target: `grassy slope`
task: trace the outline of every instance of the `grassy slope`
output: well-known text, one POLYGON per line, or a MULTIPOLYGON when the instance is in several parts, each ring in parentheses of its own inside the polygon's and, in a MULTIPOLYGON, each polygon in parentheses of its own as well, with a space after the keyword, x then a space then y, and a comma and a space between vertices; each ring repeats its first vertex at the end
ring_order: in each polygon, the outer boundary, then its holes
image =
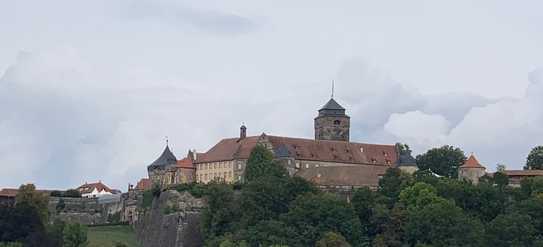
POLYGON ((130 247, 138 247, 135 234, 131 226, 125 225, 120 225, 118 226, 110 226, 88 227, 88 237, 89 243, 88 247, 114 247, 116 242, 120 242, 125 244, 130 247))

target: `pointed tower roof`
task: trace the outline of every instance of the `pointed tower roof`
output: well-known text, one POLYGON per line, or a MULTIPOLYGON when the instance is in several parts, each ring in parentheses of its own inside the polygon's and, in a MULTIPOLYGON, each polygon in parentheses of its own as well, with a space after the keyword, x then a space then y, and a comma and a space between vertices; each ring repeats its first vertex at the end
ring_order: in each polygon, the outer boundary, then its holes
POLYGON ((177 160, 175 156, 170 150, 168 145, 166 145, 166 146, 160 157, 153 162, 149 167, 153 167, 164 166, 177 163, 177 160))
POLYGON ((486 168, 480 164, 480 163, 474 155, 475 154, 471 154, 469 157, 461 167, 462 168, 486 168))
POLYGON ((344 108, 332 98, 319 110, 345 110, 345 108, 344 108))
POLYGON ((322 108, 318 110, 319 114, 319 117, 326 116, 344 116, 348 117, 345 113, 345 108, 344 108, 336 101, 332 98, 322 107, 322 108))

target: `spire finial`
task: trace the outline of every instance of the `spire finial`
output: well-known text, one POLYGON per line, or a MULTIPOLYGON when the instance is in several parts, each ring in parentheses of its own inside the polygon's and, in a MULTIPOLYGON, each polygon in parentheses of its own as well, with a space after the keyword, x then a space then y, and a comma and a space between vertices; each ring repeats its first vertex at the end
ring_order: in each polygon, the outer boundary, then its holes
POLYGON ((334 80, 332 80, 331 96, 332 100, 334 97, 334 80))
POLYGON ((169 141, 168 136, 165 136, 166 146, 169 146, 169 141))

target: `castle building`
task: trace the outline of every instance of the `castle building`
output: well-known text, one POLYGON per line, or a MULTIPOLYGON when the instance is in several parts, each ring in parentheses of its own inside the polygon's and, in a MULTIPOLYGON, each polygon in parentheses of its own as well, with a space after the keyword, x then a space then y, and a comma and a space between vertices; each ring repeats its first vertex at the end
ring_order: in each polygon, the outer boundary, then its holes
POLYGON ((278 162, 287 168, 289 174, 302 177, 325 189, 348 189, 365 186, 375 188, 378 184, 378 180, 389 167, 404 167, 408 172, 415 166, 413 158, 405 158, 406 154, 401 155, 396 145, 390 145, 358 143, 349 141, 350 125, 350 118, 345 112, 344 108, 332 98, 318 111, 318 116, 314 119, 315 139, 296 138, 263 134, 255 136, 247 136, 247 126, 241 126, 239 137, 223 139, 206 152, 198 155, 194 162, 196 169, 196 181, 202 183, 208 183, 215 180, 232 183, 243 180, 243 176, 248 158, 252 149, 257 145, 263 145, 271 151, 278 162))
POLYGON ((327 140, 344 141, 349 142, 350 117, 345 114, 345 109, 340 105, 332 98, 317 112, 319 112, 318 116, 314 120, 315 136, 315 140, 327 140))
POLYGON ((189 151, 187 157, 186 157, 178 161, 174 154, 170 150, 168 145, 166 145, 165 149, 159 157, 152 164, 147 167, 150 180, 152 184, 157 184, 163 187, 175 184, 189 183, 194 182, 194 180, 196 169, 194 165, 194 160, 196 155, 194 151, 189 151))
MULTIPOLYGON (((458 176, 460 180, 464 180, 469 181, 474 184, 477 184, 483 176, 493 177, 495 173, 487 173, 485 168, 476 158, 472 153, 466 161, 465 161, 464 165, 460 166, 458 176)), ((516 187, 520 187, 521 182, 523 179, 543 176, 543 170, 504 170, 502 171, 509 179, 509 186, 516 187)))
POLYGON ((77 189, 81 194, 82 197, 91 198, 101 197, 107 195, 112 195, 114 191, 100 181, 99 181, 95 183, 86 183, 78 187, 77 189))
POLYGON ((460 165, 458 172, 458 176, 460 180, 466 180, 472 182, 473 184, 477 184, 479 183, 479 179, 485 175, 486 173, 486 168, 482 165, 480 163, 472 153, 461 167, 460 165))

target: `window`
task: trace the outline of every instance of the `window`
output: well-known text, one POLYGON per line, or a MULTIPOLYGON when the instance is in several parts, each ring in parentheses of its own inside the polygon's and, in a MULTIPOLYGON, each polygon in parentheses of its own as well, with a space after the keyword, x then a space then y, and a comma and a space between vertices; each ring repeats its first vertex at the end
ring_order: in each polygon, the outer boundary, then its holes
POLYGON ((295 166, 296 168, 300 168, 300 163, 298 162, 296 162, 295 166))
POLYGON ((288 160, 288 165, 291 165, 291 160, 288 160))
POLYGON ((241 163, 238 163, 238 169, 242 169, 242 167, 241 163))
POLYGON ((334 120, 333 124, 336 125, 340 125, 341 123, 341 121, 339 120, 334 120))
POLYGON ((364 148, 362 147, 360 147, 360 152, 364 152, 364 148))
POLYGON ((307 162, 305 165, 305 168, 309 168, 309 164, 307 162))

